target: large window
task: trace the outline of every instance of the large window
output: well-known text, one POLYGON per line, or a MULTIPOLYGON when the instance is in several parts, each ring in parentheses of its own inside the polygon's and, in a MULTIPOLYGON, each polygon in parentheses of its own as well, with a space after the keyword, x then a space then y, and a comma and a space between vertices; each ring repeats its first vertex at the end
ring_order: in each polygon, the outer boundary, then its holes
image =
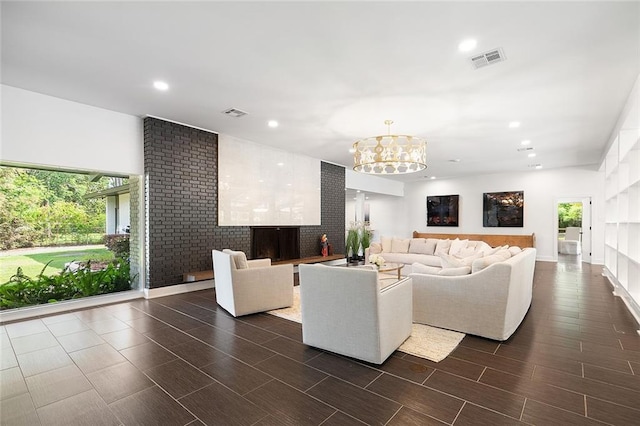
POLYGON ((127 178, 12 167, 0 167, 0 310, 131 289, 132 282, 129 270, 129 194, 127 178))

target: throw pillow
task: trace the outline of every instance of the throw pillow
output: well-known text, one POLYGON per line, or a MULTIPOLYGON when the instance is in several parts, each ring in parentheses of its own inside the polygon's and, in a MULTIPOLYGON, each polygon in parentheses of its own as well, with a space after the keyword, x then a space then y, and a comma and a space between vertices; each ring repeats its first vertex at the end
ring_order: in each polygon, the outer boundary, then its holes
POLYGON ((390 237, 381 237, 382 252, 386 252, 387 253, 391 252, 392 247, 392 238, 390 237))
POLYGON ((223 252, 229 254, 232 258, 234 262, 236 269, 248 269, 248 264, 246 256, 244 252, 240 251, 235 251, 228 249, 224 249, 223 252))
POLYGON ((430 244, 426 242, 420 244, 418 243, 413 243, 412 241, 409 251, 410 253, 419 254, 433 255, 434 253, 435 248, 435 244, 430 244))
POLYGON ((372 242, 369 247, 369 254, 378 254, 382 252, 382 246, 381 244, 376 242, 372 242))
POLYGON ((411 253, 418 253, 420 252, 415 250, 419 250, 426 242, 426 239, 422 238, 411 238, 408 252, 411 253))
POLYGON ((464 257, 458 256, 454 256, 454 258, 458 259, 460 263, 464 266, 471 266, 473 262, 477 259, 481 257, 483 257, 482 253, 475 253, 471 255, 464 257))
POLYGON ((508 249, 502 248, 501 249, 497 251, 494 255, 497 256, 499 256, 503 258, 503 260, 507 260, 508 259, 512 256, 510 251, 508 249))
POLYGON ((471 267, 469 266, 461 266, 463 267, 449 268, 443 268, 438 274, 438 275, 445 276, 454 276, 467 275, 471 273, 471 267))
POLYGON ((434 255, 438 240, 436 239, 428 238, 425 243, 427 246, 425 250, 427 252, 423 254, 425 254, 434 255))
POLYGON ((445 240, 438 240, 437 243, 434 253, 437 257, 438 256, 442 254, 448 254, 451 244, 451 240, 447 239, 445 240))
POLYGON ((442 268, 455 268, 465 266, 465 264, 459 259, 451 255, 446 254, 442 254, 440 255, 442 268))
POLYGON ((410 239, 400 239, 394 238, 393 240, 392 238, 391 251, 393 253, 408 253, 410 241, 410 239))
POLYGON ((471 264, 472 274, 480 271, 495 263, 501 262, 507 260, 503 256, 497 255, 491 255, 489 256, 484 256, 473 261, 472 266, 471 264))
POLYGON ((487 255, 486 251, 492 250, 492 248, 490 245, 483 241, 478 241, 476 245, 476 250, 477 252, 481 252, 484 254, 482 255, 487 255))
POLYGON ((417 262, 412 264, 412 273, 424 274, 433 275, 437 275, 441 269, 436 267, 428 266, 417 262))
POLYGON ((471 247, 467 246, 467 247, 454 254, 456 256, 460 258, 465 258, 473 256, 478 255, 478 257, 482 256, 482 253, 478 252, 477 254, 475 247, 471 247))
POLYGON ((451 242, 451 244, 449 252, 450 255, 455 255, 459 253, 462 249, 466 248, 468 241, 469 240, 461 240, 457 238, 451 242))
POLYGON ((523 251, 522 250, 520 247, 516 246, 510 246, 509 249, 508 249, 512 256, 513 256, 523 251))

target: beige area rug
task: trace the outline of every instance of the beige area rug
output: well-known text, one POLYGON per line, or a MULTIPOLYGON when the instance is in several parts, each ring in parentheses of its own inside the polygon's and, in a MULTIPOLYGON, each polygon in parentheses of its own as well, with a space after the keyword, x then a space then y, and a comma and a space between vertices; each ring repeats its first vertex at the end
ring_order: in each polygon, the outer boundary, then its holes
MULTIPOLYGON (((443 360, 454 350, 465 336, 463 333, 442 329, 421 324, 413 324, 411 336, 397 349, 400 351, 436 362, 443 360)), ((296 322, 301 323, 300 298, 299 285, 294 288, 294 303, 292 307, 269 311, 266 313, 296 322)))

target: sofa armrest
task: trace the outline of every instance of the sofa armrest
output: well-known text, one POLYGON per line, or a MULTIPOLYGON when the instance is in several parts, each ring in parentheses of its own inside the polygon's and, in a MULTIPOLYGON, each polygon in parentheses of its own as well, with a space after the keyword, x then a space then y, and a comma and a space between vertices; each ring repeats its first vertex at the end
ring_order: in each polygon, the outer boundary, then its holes
POLYGON ((398 348, 411 334, 412 324, 412 278, 406 277, 382 289, 379 296, 379 317, 380 337, 381 353, 384 359, 398 348))

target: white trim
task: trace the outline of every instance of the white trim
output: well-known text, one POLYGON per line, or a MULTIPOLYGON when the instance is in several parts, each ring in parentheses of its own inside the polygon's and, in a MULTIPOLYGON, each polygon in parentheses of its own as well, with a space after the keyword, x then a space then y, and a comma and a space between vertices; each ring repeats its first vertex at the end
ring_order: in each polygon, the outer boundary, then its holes
POLYGON ((149 299, 196 291, 214 288, 214 279, 210 280, 206 280, 190 283, 169 286, 150 289, 144 289, 144 298, 149 299))
POLYGON ((144 297, 142 291, 135 290, 121 292, 81 298, 79 299, 67 300, 54 303, 37 305, 21 308, 12 309, 0 312, 0 323, 12 321, 21 320, 47 315, 65 312, 98 306, 127 301, 144 297))
MULTIPOLYGON (((602 274, 608 279, 611 284, 613 288, 613 294, 618 297, 620 297, 625 304, 628 310, 638 324, 640 324, 640 306, 621 284, 620 285, 616 277, 604 266, 602 274)), ((637 330, 638 334, 640 334, 640 330, 637 330)))
POLYGON ((158 116, 152 115, 147 114, 145 117, 153 118, 156 119, 172 123, 191 128, 204 131, 210 133, 217 134, 218 136, 219 132, 204 128, 189 124, 173 120, 158 116))

